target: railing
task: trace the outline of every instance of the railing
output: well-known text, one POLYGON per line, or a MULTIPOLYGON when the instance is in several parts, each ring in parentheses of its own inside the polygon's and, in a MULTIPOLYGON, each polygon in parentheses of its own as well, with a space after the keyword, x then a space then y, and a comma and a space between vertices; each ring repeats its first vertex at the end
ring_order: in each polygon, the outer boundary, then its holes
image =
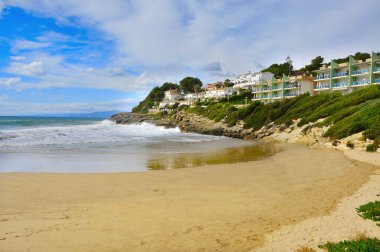
POLYGON ((280 86, 276 86, 272 87, 272 90, 280 90, 283 88, 280 86))
POLYGON ((354 81, 352 84, 352 86, 362 85, 369 84, 369 81, 367 80, 364 80, 360 81, 354 81))
POLYGON ((272 98, 280 98, 280 95, 278 94, 272 94, 272 98))
POLYGON ((375 78, 373 82, 376 83, 380 83, 380 78, 376 79, 375 78))
POLYGON ((369 69, 364 69, 360 70, 356 70, 351 73, 352 75, 356 75, 361 74, 369 73, 369 69))
POLYGON ((376 67, 374 70, 374 72, 380 72, 380 67, 376 67))
POLYGON ((348 83, 346 82, 342 82, 344 83, 335 83, 331 86, 333 86, 333 88, 337 88, 346 87, 348 86, 348 83))
POLYGON ((271 97, 268 95, 262 95, 261 99, 262 98, 263 99, 267 99, 271 97))
POLYGON ((326 74, 322 75, 318 75, 316 78, 317 80, 330 78, 330 75, 326 74))
POLYGON ((297 93, 286 93, 285 92, 284 97, 294 97, 298 95, 297 93))
POLYGON ((337 73, 333 74, 333 77, 341 77, 348 76, 348 72, 343 72, 341 73, 337 73))
POLYGON ((255 93, 260 92, 260 89, 256 88, 254 89, 252 89, 252 93, 255 93))
POLYGON ((271 90, 271 88, 266 86, 264 86, 263 88, 262 86, 262 91, 271 90))
POLYGON ((330 85, 328 84, 323 84, 325 85, 320 85, 315 87, 315 89, 329 89, 330 87, 330 85))
POLYGON ((285 85, 284 88, 285 89, 289 89, 298 87, 298 84, 287 84, 289 85, 285 85))

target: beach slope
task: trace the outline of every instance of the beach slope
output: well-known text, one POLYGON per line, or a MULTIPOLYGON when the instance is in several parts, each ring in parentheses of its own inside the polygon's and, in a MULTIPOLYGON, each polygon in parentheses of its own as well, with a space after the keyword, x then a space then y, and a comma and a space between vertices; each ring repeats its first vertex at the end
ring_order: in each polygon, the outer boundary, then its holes
POLYGON ((264 245, 266 235, 284 226, 298 223, 306 219, 327 215, 334 210, 340 200, 355 193, 362 185, 368 182, 376 167, 369 164, 352 161, 344 157, 342 152, 330 150, 314 150, 298 145, 283 144, 283 151, 265 159, 251 162, 223 165, 216 165, 174 170, 137 173, 91 174, 42 174, 18 173, 0 174, 0 251, 23 251, 27 250, 50 251, 200 251, 249 251, 264 245))

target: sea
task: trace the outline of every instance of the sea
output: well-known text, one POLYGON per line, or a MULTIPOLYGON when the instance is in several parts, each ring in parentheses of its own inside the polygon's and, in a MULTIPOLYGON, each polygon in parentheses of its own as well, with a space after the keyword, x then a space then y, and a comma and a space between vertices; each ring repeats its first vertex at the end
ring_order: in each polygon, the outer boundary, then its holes
POLYGON ((235 139, 219 136, 205 135, 193 133, 183 133, 177 128, 169 128, 159 127, 146 123, 131 125, 123 125, 117 124, 107 119, 43 117, 8 117, 0 117, 0 172, 32 172, 55 173, 104 173, 127 172, 143 172, 155 170, 167 170, 202 166, 212 164, 244 162, 263 158, 278 151, 273 145, 235 139))

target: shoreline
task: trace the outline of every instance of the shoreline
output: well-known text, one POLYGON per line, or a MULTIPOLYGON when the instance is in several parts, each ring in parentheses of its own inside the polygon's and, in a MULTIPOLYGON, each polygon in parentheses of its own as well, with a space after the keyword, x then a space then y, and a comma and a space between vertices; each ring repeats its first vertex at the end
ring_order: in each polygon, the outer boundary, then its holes
POLYGON ((0 248, 7 250, 15 249, 62 250, 74 249, 78 250, 122 250, 127 248, 139 251, 145 251, 154 249, 193 250, 240 250, 247 251, 265 245, 266 235, 287 225, 291 225, 314 217, 325 216, 334 211, 339 201, 353 194, 366 183, 373 172, 379 168, 368 164, 348 160, 342 153, 329 150, 313 150, 301 145, 283 144, 287 147, 282 151, 262 160, 234 164, 216 165, 165 171, 154 171, 149 173, 105 174, 0 174, 1 199, 3 203, 0 209, 2 224, 0 228, 0 248), (80 241, 75 238, 84 237, 80 241))

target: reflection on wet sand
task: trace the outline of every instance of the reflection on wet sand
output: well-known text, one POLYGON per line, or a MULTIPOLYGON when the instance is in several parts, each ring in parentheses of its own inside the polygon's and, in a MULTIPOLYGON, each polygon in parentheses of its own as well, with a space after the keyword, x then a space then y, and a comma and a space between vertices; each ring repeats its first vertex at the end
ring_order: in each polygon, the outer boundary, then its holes
POLYGON ((281 150, 280 147, 270 143, 255 143, 257 144, 220 149, 216 151, 207 151, 196 153, 168 153, 160 154, 160 156, 155 156, 147 162, 147 167, 152 170, 162 170, 169 169, 186 168, 206 165, 215 164, 225 164, 243 162, 258 160, 269 156, 281 150))

